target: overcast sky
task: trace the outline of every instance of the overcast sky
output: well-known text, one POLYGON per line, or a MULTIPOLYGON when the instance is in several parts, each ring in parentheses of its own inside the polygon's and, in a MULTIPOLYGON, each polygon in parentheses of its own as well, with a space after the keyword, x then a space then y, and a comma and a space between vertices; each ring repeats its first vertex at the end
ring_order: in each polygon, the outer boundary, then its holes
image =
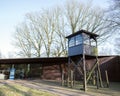
MULTIPOLYGON (((42 8, 50 8, 57 5, 62 4, 67 0, 0 0, 0 49, 1 53, 7 57, 8 53, 10 53, 14 52, 14 47, 12 47, 12 41, 13 35, 15 31, 15 26, 24 20, 25 14, 31 12, 39 11, 42 8)), ((98 6, 99 6, 104 9, 107 8, 108 4, 108 0, 91 0, 93 1, 93 5, 98 6)), ((89 0, 80 0, 86 2, 89 0)))

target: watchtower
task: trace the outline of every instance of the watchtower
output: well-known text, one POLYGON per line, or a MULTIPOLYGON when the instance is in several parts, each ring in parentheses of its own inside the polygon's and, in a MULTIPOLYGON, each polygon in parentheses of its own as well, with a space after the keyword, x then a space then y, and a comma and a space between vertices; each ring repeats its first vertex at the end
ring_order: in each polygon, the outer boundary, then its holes
MULTIPOLYGON (((78 70, 78 74, 81 74, 82 72, 83 76, 82 74, 83 78, 82 76, 83 80, 83 88, 86 92, 87 87, 87 83, 89 80, 93 72, 96 68, 96 66, 98 70, 99 70, 99 74, 100 72, 99 68, 97 66, 100 63, 98 63, 97 48, 97 39, 98 35, 84 30, 80 30, 80 31, 74 33, 66 37, 68 40, 68 73, 67 84, 69 87, 69 82, 71 82, 71 86, 72 88, 74 84, 73 83, 74 79, 73 81, 74 78, 75 70, 78 70), (92 65, 94 65, 87 76, 85 75, 87 74, 86 71, 86 59, 89 58, 95 58, 96 60, 94 64, 92 65)), ((100 77, 102 75, 98 76, 100 77)))
POLYGON ((97 52, 97 41, 96 37, 98 37, 98 35, 90 32, 88 32, 84 30, 81 30, 77 32, 66 37, 67 39, 68 37, 68 56, 69 56, 84 55, 82 54, 96 56, 97 52))

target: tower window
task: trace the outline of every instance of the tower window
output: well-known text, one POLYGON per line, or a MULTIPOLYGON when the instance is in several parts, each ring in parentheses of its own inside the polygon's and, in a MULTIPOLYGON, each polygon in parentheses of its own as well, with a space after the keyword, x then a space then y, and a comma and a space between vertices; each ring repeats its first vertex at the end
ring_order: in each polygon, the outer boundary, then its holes
POLYGON ((69 41, 69 47, 72 47, 77 45, 82 44, 82 36, 81 35, 77 35, 75 36, 70 38, 69 41))
POLYGON ((75 39, 76 45, 82 44, 82 36, 80 35, 76 35, 75 39))
POLYGON ((75 46, 75 38, 73 37, 71 37, 69 41, 69 47, 75 46))

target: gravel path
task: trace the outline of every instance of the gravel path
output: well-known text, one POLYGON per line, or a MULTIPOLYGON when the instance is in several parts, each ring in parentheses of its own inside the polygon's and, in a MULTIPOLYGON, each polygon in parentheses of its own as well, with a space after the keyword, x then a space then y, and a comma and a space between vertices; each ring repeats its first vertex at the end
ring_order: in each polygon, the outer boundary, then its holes
POLYGON ((3 82, 3 84, 7 83, 8 84, 12 83, 16 83, 26 87, 32 88, 38 90, 46 91, 51 93, 56 94, 60 96, 92 96, 90 95, 89 95, 79 90, 72 89, 61 87, 63 86, 58 86, 53 83, 54 84, 46 82, 39 80, 4 80, 2 83, 0 80, 0 84, 2 84, 3 82))

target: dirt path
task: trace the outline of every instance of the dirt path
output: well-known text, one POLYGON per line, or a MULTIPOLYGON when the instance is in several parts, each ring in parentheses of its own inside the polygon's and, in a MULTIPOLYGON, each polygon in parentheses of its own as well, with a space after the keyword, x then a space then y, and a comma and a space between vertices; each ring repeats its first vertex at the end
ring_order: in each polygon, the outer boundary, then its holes
POLYGON ((3 82, 8 84, 12 83, 16 83, 21 85, 27 87, 39 90, 45 91, 56 94, 60 96, 92 96, 87 94, 86 94, 83 92, 79 90, 70 89, 58 86, 55 84, 49 83, 51 82, 46 82, 39 80, 6 80, 3 82))

